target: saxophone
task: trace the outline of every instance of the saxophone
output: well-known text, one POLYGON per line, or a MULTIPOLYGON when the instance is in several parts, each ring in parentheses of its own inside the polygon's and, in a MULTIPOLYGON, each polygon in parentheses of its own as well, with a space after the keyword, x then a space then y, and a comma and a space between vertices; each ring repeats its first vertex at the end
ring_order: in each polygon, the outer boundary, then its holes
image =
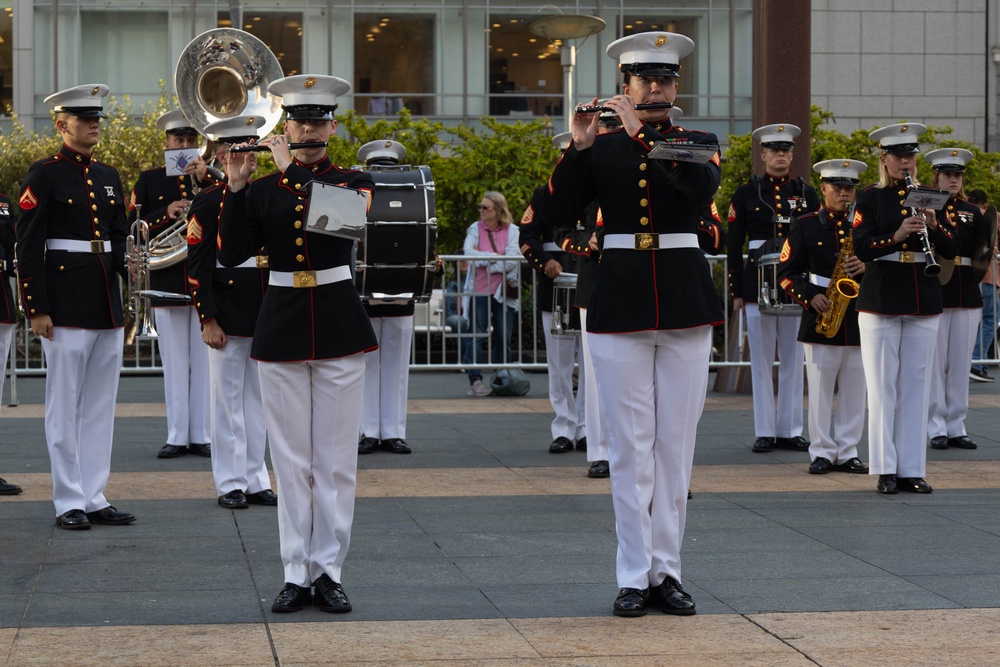
MULTIPOLYGON (((828 338, 833 338, 841 328, 850 301, 858 296, 859 290, 859 284, 847 276, 845 266, 846 259, 853 255, 853 245, 852 234, 848 233, 844 238, 826 293, 831 305, 828 311, 818 314, 814 330, 828 338)), ((847 221, 853 218, 854 205, 848 210, 847 221)))

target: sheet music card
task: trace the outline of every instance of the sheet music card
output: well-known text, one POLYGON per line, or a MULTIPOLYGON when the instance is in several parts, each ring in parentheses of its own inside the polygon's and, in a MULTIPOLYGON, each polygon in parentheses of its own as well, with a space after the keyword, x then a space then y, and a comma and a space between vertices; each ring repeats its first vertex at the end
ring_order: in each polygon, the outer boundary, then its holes
POLYGON ((317 181, 311 181, 308 186, 309 192, 309 199, 306 211, 305 222, 307 231, 357 240, 364 238, 367 221, 368 200, 366 194, 358 190, 317 181))

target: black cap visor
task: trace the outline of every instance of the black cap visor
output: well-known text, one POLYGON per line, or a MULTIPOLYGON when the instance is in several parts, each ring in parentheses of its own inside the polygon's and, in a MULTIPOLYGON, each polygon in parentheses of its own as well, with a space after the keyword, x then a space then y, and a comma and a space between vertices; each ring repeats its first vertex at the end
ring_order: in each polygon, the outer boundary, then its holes
POLYGON ((326 105, 297 105, 293 106, 283 106, 288 120, 333 120, 335 111, 339 105, 328 106, 326 105))
POLYGON ((966 166, 962 164, 947 163, 943 163, 932 166, 934 171, 941 172, 964 173, 966 169, 966 166))
POLYGON ((761 143, 762 147, 771 149, 775 150, 786 151, 791 151, 794 147, 794 143, 789 141, 775 141, 771 142, 761 143))
POLYGON ((180 136, 185 136, 198 137, 199 135, 198 131, 191 127, 179 127, 166 130, 165 134, 169 135, 180 136))
POLYGON ((881 148, 885 153, 895 155, 908 155, 920 153, 919 144, 915 143, 909 144, 898 144, 881 148))
POLYGON ((833 176, 831 177, 824 177, 820 179, 824 183, 848 187, 855 187, 860 184, 860 180, 844 176, 833 176))
POLYGON ((674 78, 679 78, 679 65, 664 63, 631 63, 621 65, 620 68, 622 72, 635 76, 658 76, 674 78))
POLYGON ((66 107, 60 106, 53 110, 57 113, 68 113, 75 116, 83 118, 105 118, 107 117, 103 111, 102 107, 66 107))
POLYGON ((258 139, 256 135, 248 135, 244 136, 234 136, 220 137, 214 141, 219 144, 227 144, 232 145, 237 144, 254 142, 258 139))

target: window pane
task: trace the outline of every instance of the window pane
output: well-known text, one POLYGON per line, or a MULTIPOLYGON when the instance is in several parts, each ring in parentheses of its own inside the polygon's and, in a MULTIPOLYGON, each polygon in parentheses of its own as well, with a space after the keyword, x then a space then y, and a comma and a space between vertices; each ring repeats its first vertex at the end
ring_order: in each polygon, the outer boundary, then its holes
MULTIPOLYGON (((293 12, 286 13, 258 11, 248 9, 243 16, 244 25, 239 28, 250 33, 264 42, 277 58, 286 77, 302 73, 302 14, 293 12)), ((218 17, 218 27, 232 27, 228 12, 219 12, 218 17)))
POLYGON ((168 62, 167 31, 168 13, 141 11, 81 11, 81 53, 87 54, 80 64, 82 83, 107 83, 113 95, 119 96, 126 92, 133 96, 158 95, 160 91, 160 80, 171 81, 173 74, 173 63, 168 62))
POLYGON ((488 19, 489 50, 490 114, 496 116, 516 115, 557 116, 562 115, 562 70, 558 48, 546 39, 532 35, 527 27, 538 15, 491 14, 488 19))
POLYGON ((435 19, 433 15, 420 14, 356 13, 354 24, 354 70, 355 107, 359 113, 378 115, 398 113, 404 106, 416 115, 431 115, 435 113, 433 95, 435 91, 434 72, 435 19))
POLYGON ((12 105, 13 65, 12 60, 12 7, 6 7, 0 14, 0 114, 5 114, 12 105))

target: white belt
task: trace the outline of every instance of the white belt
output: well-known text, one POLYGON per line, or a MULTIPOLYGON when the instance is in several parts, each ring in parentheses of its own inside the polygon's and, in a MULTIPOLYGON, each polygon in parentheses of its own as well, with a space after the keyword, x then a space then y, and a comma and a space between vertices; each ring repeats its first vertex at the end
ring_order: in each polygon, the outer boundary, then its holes
POLYGON ((954 266, 972 266, 972 258, 960 256, 956 256, 954 259, 954 266))
POLYGON ((216 266, 217 269, 226 269, 267 268, 259 266, 259 260, 258 256, 253 256, 237 266, 228 267, 223 265, 217 261, 216 266))
POLYGON ((878 261, 891 261, 903 263, 921 263, 925 261, 925 256, 923 252, 901 251, 903 252, 895 252, 875 259, 878 261))
POLYGON ((563 249, 554 242, 544 242, 542 248, 542 249, 548 252, 563 252, 563 249))
POLYGON ((604 236, 603 243, 604 249, 622 249, 645 250, 692 248, 699 248, 698 240, 696 234, 691 233, 669 234, 647 233, 638 233, 634 234, 608 234, 604 236))
POLYGON ((824 288, 830 286, 831 279, 827 277, 820 276, 813 273, 809 273, 808 278, 809 282, 813 284, 824 288))
POLYGON ((748 250, 754 250, 760 248, 766 241, 764 240, 750 240, 748 244, 748 250))
POLYGON ((105 253, 110 252, 110 246, 107 241, 99 240, 86 241, 80 240, 58 239, 47 239, 46 244, 48 250, 56 250, 80 253, 105 253))
POLYGON ((271 271, 269 277, 269 285, 278 287, 309 288, 352 279, 351 273, 347 264, 335 267, 316 271, 305 271, 287 272, 271 271))

